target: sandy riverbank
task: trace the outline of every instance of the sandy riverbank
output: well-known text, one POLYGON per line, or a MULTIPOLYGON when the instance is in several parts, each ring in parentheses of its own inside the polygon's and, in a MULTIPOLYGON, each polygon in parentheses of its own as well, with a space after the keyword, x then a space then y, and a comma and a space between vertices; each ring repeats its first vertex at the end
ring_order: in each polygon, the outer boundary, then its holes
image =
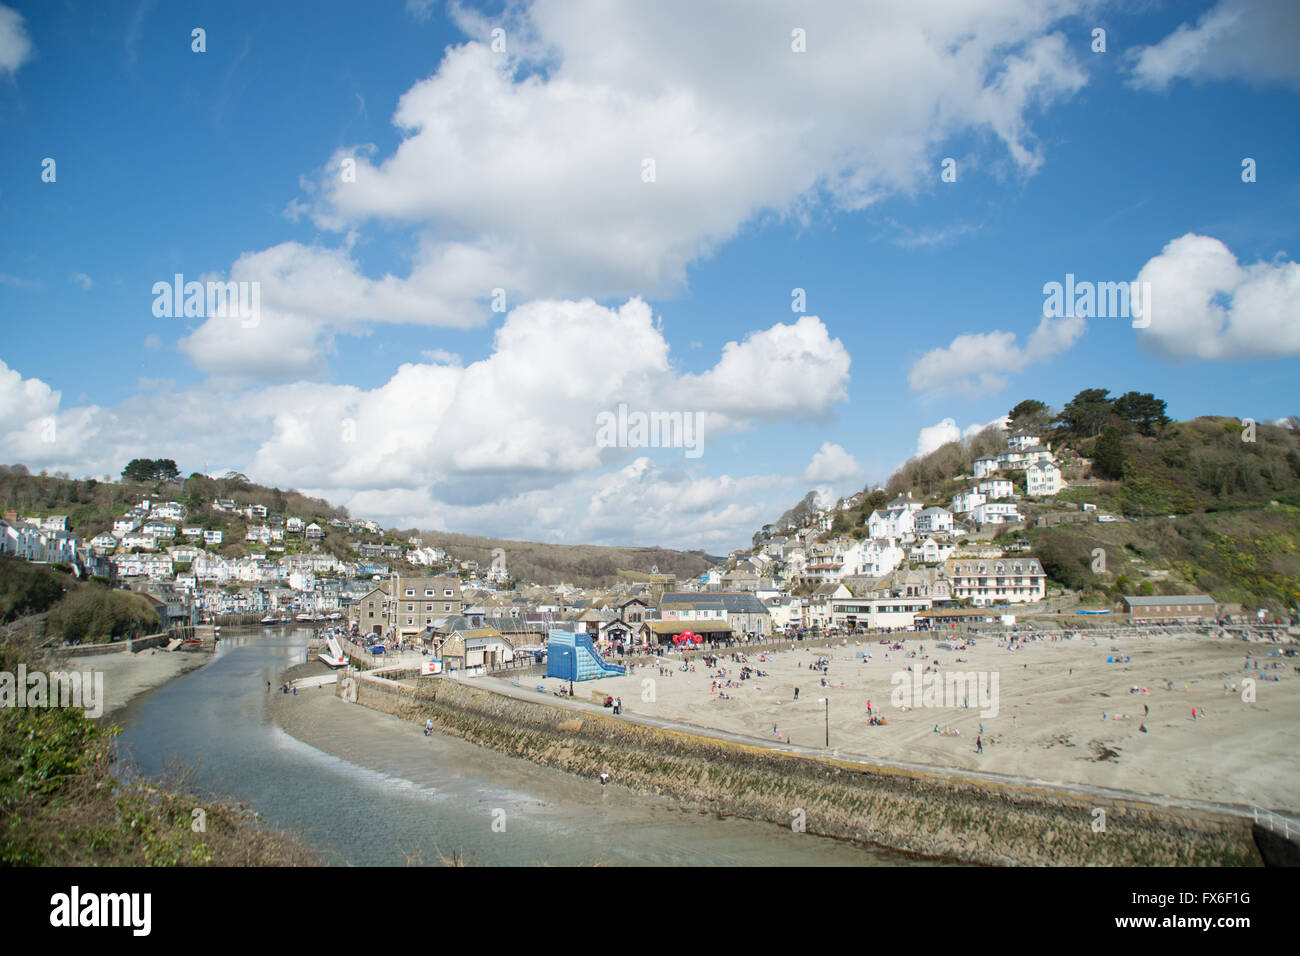
POLYGON ((211 654, 179 651, 169 652, 159 649, 135 653, 123 652, 89 655, 75 658, 62 665, 63 669, 104 674, 104 693, 103 714, 108 715, 124 706, 136 696, 161 686, 181 675, 202 666, 211 660, 211 654))
MULTIPOLYGON (((638 667, 634 675, 588 682, 579 688, 585 700, 593 690, 623 697, 625 711, 777 741, 822 748, 826 739, 826 708, 819 698, 829 699, 830 746, 840 753, 1023 776, 1051 783, 1081 783, 1130 791, 1296 810, 1300 808, 1300 679, 1294 671, 1297 659, 1266 657, 1274 645, 1194 636, 1124 637, 1119 639, 1038 641, 1008 651, 990 637, 965 650, 942 650, 934 638, 908 640, 901 652, 867 639, 828 649, 799 648, 749 660, 767 675, 714 691, 710 671, 695 655, 695 672, 673 669, 668 677, 653 665, 638 667), (982 713, 973 697, 967 707, 895 706, 892 675, 911 666, 919 669, 938 659, 941 674, 954 670, 998 675, 997 713, 982 713), (1261 672, 1282 677, 1279 681, 1259 681, 1260 672, 1242 669, 1248 652, 1266 665, 1280 661, 1285 668, 1261 672), (1242 678, 1256 677, 1255 703, 1242 700, 1242 678), (885 726, 867 726, 867 701, 888 720, 885 726), (831 658, 826 677, 808 667, 820 657, 831 658), (934 733, 935 726, 960 730, 960 737, 934 733), (975 752, 981 724, 983 753, 975 752), (1106 663, 1117 655, 1129 663, 1106 663), (927 653, 909 658, 923 644, 927 653)), ((724 657, 725 681, 738 679, 740 666, 724 657)))

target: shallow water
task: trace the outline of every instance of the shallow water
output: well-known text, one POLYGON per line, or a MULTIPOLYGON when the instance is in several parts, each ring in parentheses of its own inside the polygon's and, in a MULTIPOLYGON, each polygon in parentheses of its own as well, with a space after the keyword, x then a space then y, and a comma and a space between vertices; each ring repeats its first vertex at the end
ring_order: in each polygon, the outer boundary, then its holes
POLYGON ((427 864, 454 850, 478 865, 633 865, 685 865, 871 866, 909 864, 910 858, 764 824, 681 810, 671 799, 642 796, 508 757, 453 738, 423 735, 420 726, 338 701, 331 688, 304 690, 285 704, 294 710, 285 721, 317 748, 291 735, 271 720, 266 682, 276 683, 284 668, 303 661, 309 629, 225 633, 212 662, 127 705, 116 717, 124 729, 120 741, 145 774, 157 774, 171 758, 197 765, 200 785, 244 801, 277 826, 299 825, 330 862, 354 865, 401 865, 412 854, 427 864))

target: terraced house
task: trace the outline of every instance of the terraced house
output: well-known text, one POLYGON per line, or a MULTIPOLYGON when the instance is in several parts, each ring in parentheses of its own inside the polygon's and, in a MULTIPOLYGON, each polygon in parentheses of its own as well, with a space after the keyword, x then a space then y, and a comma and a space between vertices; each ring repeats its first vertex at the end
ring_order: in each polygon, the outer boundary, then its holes
POLYGON ((1030 557, 1011 557, 1007 558, 968 558, 950 559, 945 565, 946 574, 951 582, 951 598, 955 601, 969 600, 975 606, 986 606, 997 604, 1028 603, 1043 599, 1045 595, 1045 574, 1038 559, 1030 557))

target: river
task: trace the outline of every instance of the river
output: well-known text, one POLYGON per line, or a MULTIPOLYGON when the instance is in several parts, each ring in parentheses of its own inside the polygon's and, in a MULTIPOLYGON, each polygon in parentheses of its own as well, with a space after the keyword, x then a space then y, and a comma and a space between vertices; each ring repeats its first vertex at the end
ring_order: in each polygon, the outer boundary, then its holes
POLYGON ((329 863, 352 865, 401 865, 411 857, 427 864, 455 851, 475 865, 676 865, 877 866, 912 863, 910 858, 762 823, 732 819, 682 809, 671 799, 637 794, 522 761, 444 735, 425 736, 418 725, 339 701, 330 688, 299 691, 298 697, 274 702, 297 737, 273 720, 267 680, 274 685, 285 668, 303 661, 310 628, 228 630, 210 663, 130 702, 115 717, 124 729, 119 741, 145 774, 157 774, 173 758, 196 767, 200 786, 245 802, 276 826, 298 826, 329 863))

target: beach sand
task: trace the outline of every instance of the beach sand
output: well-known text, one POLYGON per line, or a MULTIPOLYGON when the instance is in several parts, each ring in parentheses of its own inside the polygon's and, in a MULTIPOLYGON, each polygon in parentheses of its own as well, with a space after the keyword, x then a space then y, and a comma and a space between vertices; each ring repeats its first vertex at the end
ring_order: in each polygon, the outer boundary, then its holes
POLYGON ((103 714, 107 715, 127 704, 130 700, 210 661, 213 655, 206 653, 173 651, 169 652, 160 649, 141 651, 137 653, 123 652, 91 655, 74 658, 62 665, 61 669, 104 673, 104 695, 103 714))
MULTIPOLYGON (((830 747, 840 753, 1023 776, 1050 783, 1077 783, 1155 794, 1300 810, 1300 679, 1294 669, 1298 659, 1266 656, 1275 645, 1189 635, 1109 638, 1027 642, 1014 651, 999 647, 996 637, 979 638, 973 650, 940 650, 938 637, 911 637, 898 652, 865 636, 841 646, 769 652, 766 664, 751 654, 749 663, 770 674, 726 689, 727 701, 712 692, 710 671, 694 653, 695 673, 679 671, 680 661, 666 663, 673 675, 661 677, 655 664, 639 666, 633 675, 587 682, 577 689, 585 701, 592 690, 623 697, 624 711, 748 735, 762 740, 822 748, 826 739, 824 698, 829 700, 830 747), (918 669, 938 659, 941 674, 953 669, 998 675, 997 713, 983 715, 975 698, 968 707, 917 707, 905 710, 891 702, 892 676, 910 665, 918 669), (1281 676, 1278 682, 1258 680, 1260 673, 1242 669, 1248 652, 1265 665, 1281 660, 1286 668, 1262 672, 1281 676), (827 688, 808 665, 825 655, 830 657, 827 688), (885 726, 867 726, 867 701, 888 720, 885 726), (1255 703, 1242 701, 1242 679, 1255 677, 1255 703), (934 726, 960 729, 960 737, 935 734, 934 726), (1106 663, 1114 647, 1130 663, 1106 663), (976 753, 976 737, 982 723, 983 754, 976 753), (924 644, 925 658, 906 656, 924 644), (1192 707, 1210 712, 1193 721, 1192 707), (1237 694, 1225 693, 1224 685, 1236 682, 1237 694), (871 653, 870 662, 854 659, 859 652, 871 653)), ((719 665, 737 679, 741 667, 724 656, 719 665)), ((544 680, 549 690, 560 682, 544 680)))

